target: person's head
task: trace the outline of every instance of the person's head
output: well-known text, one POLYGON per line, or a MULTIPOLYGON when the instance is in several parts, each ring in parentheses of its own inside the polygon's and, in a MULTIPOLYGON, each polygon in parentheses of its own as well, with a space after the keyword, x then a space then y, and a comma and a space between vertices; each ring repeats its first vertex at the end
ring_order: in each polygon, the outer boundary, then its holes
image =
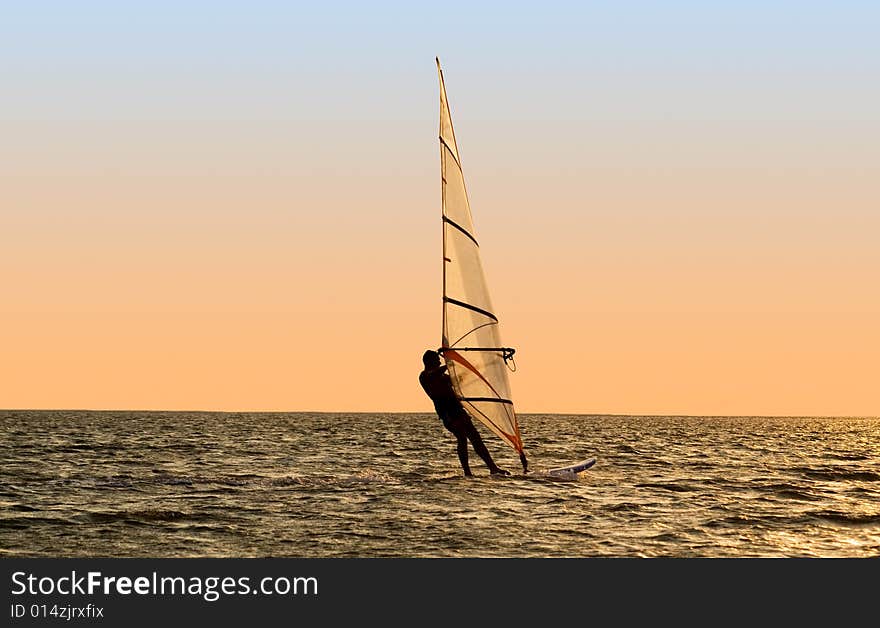
POLYGON ((435 367, 440 365, 440 356, 438 352, 433 350, 428 350, 424 352, 422 359, 425 367, 435 367))

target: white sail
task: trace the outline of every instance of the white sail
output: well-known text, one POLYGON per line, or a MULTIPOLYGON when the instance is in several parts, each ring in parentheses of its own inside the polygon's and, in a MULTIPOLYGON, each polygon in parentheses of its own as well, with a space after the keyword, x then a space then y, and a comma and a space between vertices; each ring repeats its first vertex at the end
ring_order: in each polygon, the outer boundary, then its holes
POLYGON ((526 465, 521 436, 512 399, 508 375, 508 363, 514 350, 503 346, 501 340, 498 320, 492 305, 480 257, 480 252, 467 196, 460 157, 456 142, 439 58, 437 64, 440 83, 440 138, 443 226, 443 293, 442 352, 457 394, 468 411, 519 453, 524 469, 526 465))

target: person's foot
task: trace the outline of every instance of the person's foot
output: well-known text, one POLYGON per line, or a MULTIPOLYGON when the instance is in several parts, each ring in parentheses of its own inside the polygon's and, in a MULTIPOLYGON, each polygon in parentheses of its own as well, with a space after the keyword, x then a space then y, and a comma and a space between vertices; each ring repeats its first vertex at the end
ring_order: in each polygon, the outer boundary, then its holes
POLYGON ((490 471, 490 475, 495 475, 510 476, 510 472, 506 470, 499 467, 496 467, 490 471))

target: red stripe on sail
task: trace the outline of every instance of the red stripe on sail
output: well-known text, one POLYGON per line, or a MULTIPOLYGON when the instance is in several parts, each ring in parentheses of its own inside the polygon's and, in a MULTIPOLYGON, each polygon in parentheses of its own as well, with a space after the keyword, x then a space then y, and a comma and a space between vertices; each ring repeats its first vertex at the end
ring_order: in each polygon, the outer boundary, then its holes
MULTIPOLYGON (((488 386, 491 391, 501 400, 501 396, 484 376, 467 360, 459 353, 453 350, 448 349, 443 352, 444 356, 462 365, 473 373, 488 386)), ((517 451, 522 451, 521 435, 517 434, 510 434, 492 422, 492 425, 508 439, 514 446, 517 451)), ((484 413, 480 412, 487 420, 491 421, 484 413)))

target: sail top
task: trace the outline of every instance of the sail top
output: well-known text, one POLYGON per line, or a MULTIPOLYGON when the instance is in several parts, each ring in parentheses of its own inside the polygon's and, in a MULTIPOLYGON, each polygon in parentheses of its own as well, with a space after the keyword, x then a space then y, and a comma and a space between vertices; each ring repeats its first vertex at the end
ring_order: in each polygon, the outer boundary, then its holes
POLYGON ((452 157, 460 164, 460 161, 451 118, 441 66, 438 58, 436 58, 438 72, 440 84, 440 125, 439 136, 441 143, 445 144, 449 149, 452 157))

